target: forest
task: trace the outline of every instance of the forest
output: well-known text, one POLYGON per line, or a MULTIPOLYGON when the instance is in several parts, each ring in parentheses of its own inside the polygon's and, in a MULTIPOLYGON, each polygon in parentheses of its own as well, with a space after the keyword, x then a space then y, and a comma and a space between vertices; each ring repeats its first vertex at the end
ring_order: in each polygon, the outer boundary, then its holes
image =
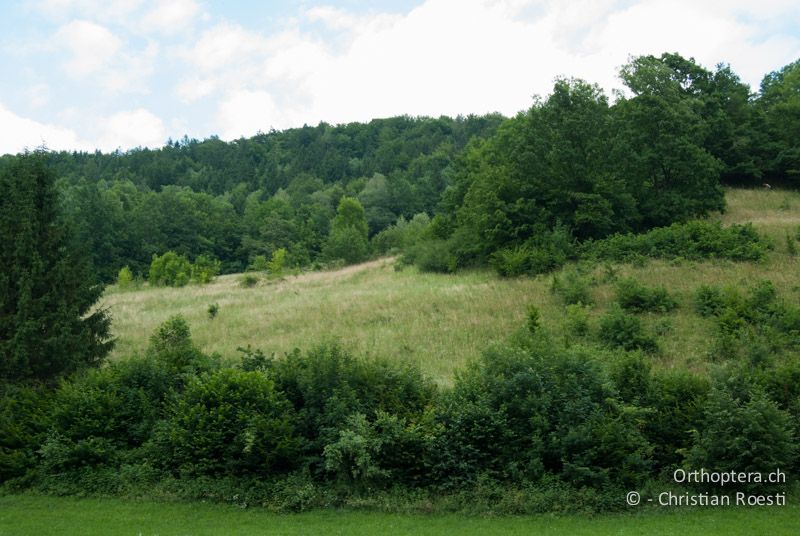
MULTIPOLYGON (((714 220, 727 212, 732 190, 796 192, 800 186, 800 60, 766 75, 755 93, 725 64, 711 70, 677 54, 635 57, 619 71, 625 90, 610 99, 597 85, 566 77, 517 116, 399 117, 336 126, 323 123, 231 141, 182 139, 161 147, 106 154, 38 150, 0 158, 0 484, 8 492, 210 500, 287 512, 339 506, 390 511, 497 513, 602 512, 623 509, 627 489, 708 493, 711 485, 681 486, 670 479, 676 469, 757 472, 783 471, 794 486, 800 465, 800 309, 795 298, 799 231, 786 200, 780 227, 714 220), (524 311, 512 333, 445 378, 430 374, 424 362, 361 354, 333 340, 279 354, 241 342, 222 355, 201 348, 183 311, 162 319, 136 352, 112 358, 118 317, 102 304, 136 294, 140 302, 158 294, 164 312, 179 295, 198 294, 204 329, 214 329, 233 306, 228 302, 206 303, 215 284, 236 292, 265 292, 266 307, 277 307, 288 278, 371 260, 388 258, 400 278, 490 277, 483 286, 530 283, 550 288, 546 299, 516 293, 513 298, 524 311), (665 345, 684 336, 709 343, 675 367, 665 345), (648 266, 655 271, 682 270, 672 286, 643 280, 648 266), (712 274, 696 285, 691 273, 712 274), (725 269, 739 279, 723 283, 725 269)), ((788 489, 748 482, 723 491, 779 495, 788 489)), ((391 324, 394 312, 376 307, 362 325, 391 324)), ((415 315, 429 314, 424 295, 410 307, 415 315)), ((254 321, 266 331, 279 331, 267 315, 254 321)), ((411 356, 411 342, 388 352, 411 356)), ((433 303, 430 324, 446 315, 433 303)), ((478 322, 464 322, 459 331, 476 331, 478 322)))
MULTIPOLYGON (((259 256, 269 259, 277 249, 286 249, 288 266, 311 267, 342 260, 352 262, 399 247, 400 229, 417 216, 426 224, 425 241, 442 240, 439 268, 486 264, 493 253, 527 247, 540 249, 543 237, 557 227, 579 241, 667 225, 724 208, 721 185, 797 187, 800 177, 798 80, 800 67, 796 62, 765 76, 755 95, 727 65, 710 70, 676 54, 635 58, 619 73, 627 91, 611 103, 601 89, 582 80, 559 79, 550 95, 536 98, 532 108, 509 119, 499 115, 428 118, 401 117, 334 126, 324 123, 227 142, 218 139, 169 141, 163 148, 111 153, 49 152, 47 161, 57 177, 63 212, 77 243, 89 253, 98 282, 113 283, 123 266, 147 280, 152 257, 171 251, 192 261, 201 255, 219 261, 222 273, 242 272, 259 256), (331 229, 340 202, 344 196, 359 201, 368 227, 347 238, 331 229)), ((4 156, 0 166, 9 167, 17 156, 4 156)))

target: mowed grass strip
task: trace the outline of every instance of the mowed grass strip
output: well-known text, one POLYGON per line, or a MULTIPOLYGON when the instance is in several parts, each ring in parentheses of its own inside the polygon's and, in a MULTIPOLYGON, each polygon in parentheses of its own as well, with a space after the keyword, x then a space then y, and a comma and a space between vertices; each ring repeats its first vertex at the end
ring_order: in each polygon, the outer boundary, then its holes
MULTIPOLYGON (((238 275, 223 276, 210 285, 178 288, 146 288, 122 293, 111 286, 102 301, 111 311, 117 344, 112 360, 144 352, 151 332, 171 315, 182 314, 190 323, 195 341, 205 352, 217 352, 227 359, 237 359, 236 349, 248 345, 279 356, 296 348, 305 349, 336 338, 355 354, 415 363, 442 384, 451 382, 454 373, 490 345, 502 341, 524 326, 527 306, 534 303, 540 310, 543 326, 555 336, 567 336, 564 303, 551 292, 552 274, 533 278, 501 279, 488 270, 461 272, 457 274, 422 274, 412 267, 396 272, 393 259, 382 259, 335 271, 309 273, 242 289, 238 275), (219 314, 211 320, 207 313, 209 304, 219 303, 219 314)), ((686 367, 699 371, 707 368, 714 325, 711 319, 702 319, 692 312, 693 296, 698 285, 730 285, 744 290, 760 279, 770 279, 783 299, 800 302, 800 257, 787 254, 785 235, 795 236, 800 225, 800 193, 777 190, 727 190, 728 209, 725 214, 712 216, 726 224, 753 222, 757 229, 771 238, 776 246, 763 263, 738 263, 724 260, 694 261, 649 260, 644 266, 602 265, 593 267, 588 275, 596 283, 590 288, 596 303, 590 314, 594 325, 615 299, 615 283, 607 278, 609 268, 619 277, 632 276, 645 285, 666 287, 681 306, 671 314, 647 314, 642 317, 648 328, 659 333, 660 354, 653 358, 656 368, 686 367)))
POLYGON ((0 536, 172 536, 331 535, 373 535, 377 534, 408 535, 555 535, 586 536, 659 534, 663 536, 722 535, 728 536, 762 534, 774 536, 795 535, 800 531, 800 508, 796 506, 749 508, 678 508, 593 517, 571 516, 534 516, 489 518, 458 515, 425 515, 391 514, 349 511, 324 511, 296 514, 274 514, 257 508, 245 510, 224 505, 141 502, 118 499, 86 499, 28 496, 2 496, 0 500, 0 536))

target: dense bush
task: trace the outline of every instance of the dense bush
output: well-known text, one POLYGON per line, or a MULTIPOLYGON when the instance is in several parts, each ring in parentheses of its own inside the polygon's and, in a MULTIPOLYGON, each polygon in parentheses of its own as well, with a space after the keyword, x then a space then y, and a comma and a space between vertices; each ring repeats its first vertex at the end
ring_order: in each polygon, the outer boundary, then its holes
POLYGON ((325 446, 336 442, 353 414, 360 413, 372 422, 380 411, 414 423, 429 404, 433 403, 436 391, 433 383, 426 379, 417 368, 380 361, 368 361, 357 359, 336 344, 320 346, 304 354, 296 351, 282 359, 253 359, 252 354, 247 357, 253 368, 264 370, 275 380, 276 388, 286 394, 296 413, 296 430, 302 438, 307 462, 316 470, 320 470, 325 446))
POLYGON ((670 259, 679 258, 696 259, 721 258, 739 261, 758 261, 763 259, 770 246, 755 230, 751 224, 723 227, 718 223, 703 221, 692 221, 685 223, 675 223, 668 227, 658 228, 642 234, 618 234, 602 240, 584 242, 581 248, 581 255, 603 260, 628 261, 639 256, 670 259))
POLYGON ((52 424, 42 451, 42 466, 46 475, 54 476, 66 472, 106 465, 117 466, 130 450, 139 447, 149 439, 156 422, 161 418, 163 402, 173 385, 173 376, 169 368, 150 358, 133 358, 112 365, 104 369, 92 371, 73 381, 63 383, 55 395, 51 410, 52 424))
POLYGON ((696 290, 694 300, 694 306, 695 312, 701 316, 714 316, 720 313, 724 305, 723 293, 719 288, 706 285, 701 285, 696 290))
POLYGON ((767 355, 777 353, 786 349, 797 348, 800 343, 800 308, 779 299, 774 285, 768 281, 759 281, 747 290, 746 295, 734 288, 699 287, 696 293, 695 309, 704 316, 713 315, 716 322, 716 335, 712 352, 716 357, 729 358, 739 356, 745 351, 752 360, 758 360, 767 355))
POLYGON ((184 286, 190 282, 192 275, 192 270, 191 263, 183 256, 171 251, 169 251, 160 256, 154 255, 150 266, 149 275, 149 281, 151 285, 158 286, 174 286, 179 287, 184 286))
POLYGON ((446 399, 440 418, 444 427, 442 445, 436 450, 439 457, 437 468, 445 480, 454 483, 474 481, 481 473, 505 480, 539 479, 546 473, 554 474, 574 485, 603 486, 633 482, 645 475, 650 464, 649 455, 651 448, 638 428, 642 415, 635 407, 622 405, 603 367, 592 359, 579 353, 567 353, 543 342, 528 348, 501 348, 488 352, 458 379, 452 393, 446 399))
POLYGON ((579 304, 588 306, 594 304, 594 300, 591 290, 591 279, 576 269, 566 270, 561 275, 553 276, 551 291, 560 296, 564 303, 567 305, 579 304))
POLYGON ((211 282, 220 272, 221 268, 221 264, 219 260, 206 255, 200 255, 195 260, 191 267, 191 280, 200 284, 205 284, 211 282))
POLYGON ((638 317, 625 313, 620 307, 616 306, 600 319, 599 334, 600 339, 606 346, 621 348, 627 350, 642 350, 648 352, 654 352, 658 350, 658 345, 655 339, 646 333, 641 321, 638 317))
POLYGON ((669 296, 666 288, 662 287, 650 288, 642 285, 632 278, 626 278, 619 281, 616 288, 616 297, 617 301, 623 309, 633 312, 668 312, 677 307, 677 302, 669 296))
POLYGON ((117 286, 121 289, 125 289, 129 288, 133 285, 134 281, 133 274, 128 266, 125 266, 119 270, 116 282, 117 286))
POLYGON ((439 239, 430 239, 421 241, 407 249, 402 260, 402 264, 414 264, 423 272, 447 273, 455 271, 457 264, 457 259, 451 252, 451 246, 447 241, 439 239))
POLYGON ((267 476, 287 471, 297 463, 300 441, 294 430, 294 411, 283 393, 275 389, 273 382, 261 373, 225 369, 192 378, 180 394, 170 403, 166 420, 157 428, 149 448, 153 463, 177 475, 242 475, 249 474, 267 476))
POLYGON ((687 464, 694 469, 704 468, 715 471, 758 472, 765 474, 780 469, 793 467, 797 453, 795 423, 788 413, 779 409, 776 404, 756 389, 744 400, 731 393, 726 386, 717 386, 711 390, 703 409, 702 425, 693 434, 693 444, 687 455, 687 464))
POLYGON ((534 275, 551 272, 563 266, 569 258, 574 257, 575 251, 574 241, 567 229, 560 225, 555 227, 552 231, 540 228, 536 234, 521 245, 505 247, 498 250, 490 255, 489 263, 501 276, 508 277, 518 276, 523 274, 534 275))
POLYGON ((41 387, 0 383, 0 484, 10 479, 24 476, 36 463, 36 455, 45 437, 51 421, 51 403, 52 395, 48 390, 41 387))

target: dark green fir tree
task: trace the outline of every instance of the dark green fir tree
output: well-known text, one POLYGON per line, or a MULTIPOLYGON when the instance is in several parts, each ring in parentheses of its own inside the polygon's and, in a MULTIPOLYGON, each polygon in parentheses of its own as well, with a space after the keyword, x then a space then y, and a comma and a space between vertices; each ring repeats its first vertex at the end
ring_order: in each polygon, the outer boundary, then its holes
POLYGON ((102 291, 91 275, 88 260, 75 245, 60 213, 54 174, 47 166, 47 154, 41 150, 21 155, 0 172, 0 381, 50 381, 81 368, 99 364, 112 348, 114 342, 109 338, 110 318, 108 311, 94 307, 102 291))

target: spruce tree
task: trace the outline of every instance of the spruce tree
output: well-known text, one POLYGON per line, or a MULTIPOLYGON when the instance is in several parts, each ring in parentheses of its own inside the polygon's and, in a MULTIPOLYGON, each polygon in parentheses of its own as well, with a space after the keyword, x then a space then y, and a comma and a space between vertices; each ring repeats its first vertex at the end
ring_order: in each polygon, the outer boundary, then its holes
POLYGON ((110 318, 107 311, 93 308, 102 291, 91 276, 88 260, 77 248, 60 214, 58 194, 53 173, 48 167, 46 152, 38 151, 20 155, 0 172, 0 380, 15 381, 37 380, 48 381, 86 366, 99 364, 114 345, 109 338, 110 318))

